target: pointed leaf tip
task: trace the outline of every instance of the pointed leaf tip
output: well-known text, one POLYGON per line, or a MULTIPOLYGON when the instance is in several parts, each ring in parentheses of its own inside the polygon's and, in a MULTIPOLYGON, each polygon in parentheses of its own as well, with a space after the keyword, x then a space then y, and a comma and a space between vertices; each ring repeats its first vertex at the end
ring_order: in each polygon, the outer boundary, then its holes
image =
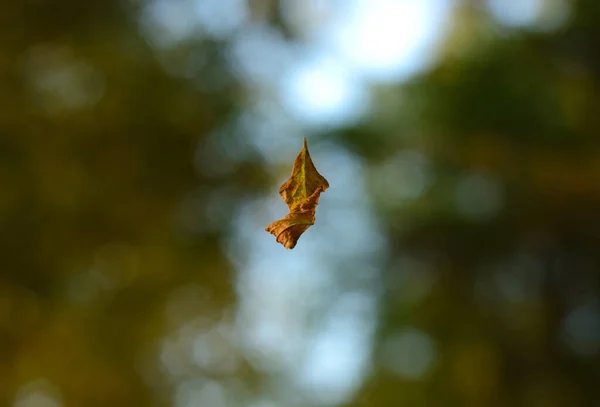
POLYGON ((306 137, 304 137, 302 150, 296 158, 290 178, 279 188, 279 193, 288 206, 290 213, 283 218, 270 224, 265 230, 275 236, 278 242, 288 249, 294 248, 300 236, 314 223, 316 207, 321 193, 329 187, 327 180, 316 170, 308 151, 306 137))

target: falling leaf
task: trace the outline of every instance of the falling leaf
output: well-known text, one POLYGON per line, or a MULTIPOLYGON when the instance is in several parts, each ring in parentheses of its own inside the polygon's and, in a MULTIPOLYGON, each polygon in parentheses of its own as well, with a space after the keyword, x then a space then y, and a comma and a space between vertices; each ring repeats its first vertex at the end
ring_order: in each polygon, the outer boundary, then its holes
POLYGON ((270 224, 265 230, 275 236, 278 242, 288 249, 294 248, 299 238, 315 221, 315 212, 320 196, 329 186, 327 180, 319 174, 314 165, 308 151, 306 138, 304 138, 303 149, 296 158, 290 178, 279 188, 279 193, 288 206, 290 213, 283 218, 270 224))

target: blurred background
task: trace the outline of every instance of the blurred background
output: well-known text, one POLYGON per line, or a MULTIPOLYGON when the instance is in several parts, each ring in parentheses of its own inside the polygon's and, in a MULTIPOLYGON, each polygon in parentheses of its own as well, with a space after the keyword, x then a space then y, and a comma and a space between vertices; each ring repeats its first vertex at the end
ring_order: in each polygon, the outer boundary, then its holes
POLYGON ((500 406, 523 407, 599 406, 600 400, 600 19, 600 3, 595 0, 22 0, 3 4, 0 22, 0 405, 15 407, 135 407, 500 406), (286 180, 306 135, 313 161, 332 186, 321 196, 315 223, 289 252, 263 229, 288 211, 277 189, 286 180))

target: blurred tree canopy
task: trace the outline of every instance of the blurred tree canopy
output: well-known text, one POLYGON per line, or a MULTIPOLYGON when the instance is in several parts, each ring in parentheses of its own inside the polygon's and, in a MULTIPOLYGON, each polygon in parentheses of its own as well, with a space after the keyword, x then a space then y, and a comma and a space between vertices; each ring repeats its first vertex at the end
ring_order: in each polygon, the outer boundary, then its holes
MULTIPOLYGON (((0 287, 0 404, 9 406, 193 406, 173 399, 173 376, 192 374, 196 370, 165 373, 161 341, 180 325, 197 314, 214 321, 235 312, 238 296, 235 283, 238 272, 227 248, 234 218, 244 203, 267 194, 276 195, 281 174, 263 153, 233 130, 231 125, 254 101, 259 87, 232 69, 225 49, 230 39, 193 36, 167 48, 144 33, 145 1, 108 0, 91 2, 30 0, 4 4, 0 16, 0 210, 2 269, 0 287)), ((600 377, 600 94, 600 3, 594 0, 572 0, 567 21, 552 30, 508 29, 495 23, 479 1, 456 1, 451 27, 432 66, 404 83, 372 86, 373 105, 367 119, 337 130, 319 129, 312 135, 351 151, 365 163, 366 187, 388 249, 379 252, 381 296, 369 370, 347 406, 597 406, 600 377), (417 381, 400 377, 382 359, 394 333, 406 325, 416 327, 435 340, 437 357, 427 375, 417 381), (427 188, 413 200, 397 192, 423 175, 426 166, 427 188), (394 172, 398 157, 411 164, 406 172, 394 172), (399 274, 407 268, 418 270, 399 283, 399 274), (421 291, 424 297, 414 302, 406 299, 421 291)), ((208 375, 214 380, 243 386, 226 405, 257 406, 266 378, 277 376, 241 357, 236 369, 208 375)), ((250 1, 250 19, 280 31, 289 43, 303 42, 282 16, 280 1, 250 1)), ((415 355, 427 342, 413 339, 415 355)), ((282 405, 308 405, 302 401, 282 405)))

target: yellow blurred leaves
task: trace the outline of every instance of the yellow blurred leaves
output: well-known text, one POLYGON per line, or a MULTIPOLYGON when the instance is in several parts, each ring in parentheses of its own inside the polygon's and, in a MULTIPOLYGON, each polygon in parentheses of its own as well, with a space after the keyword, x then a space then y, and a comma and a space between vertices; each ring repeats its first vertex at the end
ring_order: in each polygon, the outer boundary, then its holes
POLYGON ((467 402, 467 405, 487 405, 497 399, 497 395, 499 383, 500 359, 496 349, 491 344, 484 342, 472 342, 464 345, 454 351, 451 358, 452 374, 454 385, 467 402))
POLYGON ((41 326, 39 330, 20 341, 20 351, 16 360, 13 384, 23 384, 41 378, 48 378, 61 389, 73 405, 89 405, 90 400, 104 399, 113 401, 124 400, 133 397, 136 389, 128 387, 128 372, 118 368, 120 362, 116 353, 111 353, 111 349, 107 344, 100 353, 96 341, 102 340, 90 337, 90 327, 77 309, 64 307, 56 310, 41 326))
POLYGON ((286 249, 293 249, 299 238, 310 226, 314 224, 316 207, 321 193, 329 187, 327 180, 319 174, 314 165, 307 148, 306 138, 304 138, 303 148, 295 160, 290 178, 279 188, 279 193, 288 206, 290 213, 283 218, 270 224, 265 230, 276 236, 278 242, 282 244, 286 249))

